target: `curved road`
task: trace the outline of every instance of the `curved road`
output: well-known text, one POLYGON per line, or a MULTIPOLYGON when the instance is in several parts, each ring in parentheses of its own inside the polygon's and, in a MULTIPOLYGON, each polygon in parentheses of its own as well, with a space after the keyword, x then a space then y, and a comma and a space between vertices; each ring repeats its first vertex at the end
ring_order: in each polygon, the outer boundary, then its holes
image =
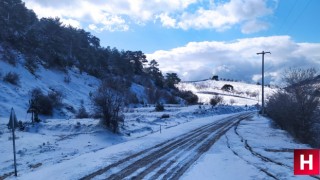
POLYGON ((179 179, 196 160, 203 154, 223 135, 232 127, 242 120, 250 117, 254 113, 250 112, 237 115, 233 115, 198 128, 174 138, 129 156, 115 163, 100 169, 82 178, 82 180, 95 179, 106 179, 110 180, 127 179, 179 179))

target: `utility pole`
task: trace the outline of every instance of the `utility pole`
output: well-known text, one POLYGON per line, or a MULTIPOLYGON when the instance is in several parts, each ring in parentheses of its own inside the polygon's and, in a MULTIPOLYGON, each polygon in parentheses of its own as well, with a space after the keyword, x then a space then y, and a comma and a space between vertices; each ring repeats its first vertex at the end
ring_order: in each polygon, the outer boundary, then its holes
POLYGON ((261 114, 264 114, 265 105, 264 104, 264 55, 267 54, 271 54, 270 52, 266 52, 262 51, 262 52, 256 54, 258 55, 262 54, 262 109, 261 114))

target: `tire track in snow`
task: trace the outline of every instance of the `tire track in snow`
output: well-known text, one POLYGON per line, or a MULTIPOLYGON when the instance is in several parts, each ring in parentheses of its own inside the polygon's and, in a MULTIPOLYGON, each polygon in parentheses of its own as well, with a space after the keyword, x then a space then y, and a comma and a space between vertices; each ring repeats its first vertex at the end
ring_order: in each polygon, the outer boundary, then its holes
MULTIPOLYGON (((256 151, 248 144, 248 140, 245 139, 238 131, 238 127, 240 123, 241 122, 237 123, 236 124, 234 127, 234 133, 240 138, 241 142, 244 142, 244 147, 254 156, 260 159, 265 162, 269 162, 275 164, 279 166, 285 167, 293 171, 293 167, 277 161, 273 160, 272 159, 261 154, 256 151)), ((269 172, 265 169, 261 167, 254 166, 259 169, 263 172, 272 177, 277 179, 276 176, 269 172)), ((320 179, 320 177, 312 175, 309 176, 316 179, 320 179)), ((228 138, 226 135, 227 141, 228 144, 228 138)), ((228 146, 230 149, 229 143, 228 146)), ((237 156, 239 156, 238 153, 237 156)))
MULTIPOLYGON (((176 149, 173 150, 164 157, 159 157, 160 161, 159 162, 163 161, 168 162, 169 162, 169 165, 165 166, 164 167, 168 170, 173 169, 175 169, 170 167, 175 163, 173 162, 186 162, 185 165, 190 158, 193 154, 197 155, 196 151, 201 149, 201 144, 208 144, 205 142, 212 140, 213 136, 211 132, 215 131, 220 128, 223 128, 221 127, 214 127, 214 129, 210 129, 206 131, 209 133, 204 133, 199 136, 191 141, 185 143, 180 147, 176 149)), ((136 176, 135 178, 138 179, 143 179, 147 174, 152 173, 152 171, 156 170, 156 168, 148 168, 150 169, 144 171, 136 176)), ((171 171, 167 172, 166 176, 172 176, 174 172, 178 172, 178 168, 181 172, 180 164, 176 163, 175 167, 178 167, 174 170, 176 171, 171 171)), ((161 173, 156 173, 159 175, 154 175, 153 178, 149 178, 151 179, 155 179, 159 177, 161 173)), ((161 167, 161 163, 157 163, 152 167, 161 167)), ((232 122, 223 125, 223 127, 229 126, 232 122)), ((161 171, 160 171, 163 174, 165 172, 161 171)), ((165 178, 160 178, 163 179, 167 179, 165 178)))
POLYGON ((98 170, 82 178, 83 180, 95 178, 112 179, 129 179, 130 177, 134 179, 143 179, 141 178, 152 176, 152 180, 158 178, 165 179, 178 179, 192 164, 216 142, 221 136, 238 122, 241 120, 246 118, 253 113, 245 113, 240 115, 234 115, 209 124, 195 129, 170 140, 164 142, 134 154, 98 170))
POLYGON ((227 147, 231 150, 233 154, 237 156, 241 159, 245 161, 247 163, 253 166, 258 169, 262 172, 265 173, 265 174, 273 179, 277 179, 275 180, 279 179, 274 175, 270 173, 265 169, 258 166, 245 159, 241 156, 233 149, 232 149, 230 145, 228 136, 226 135, 225 135, 227 142, 227 147))

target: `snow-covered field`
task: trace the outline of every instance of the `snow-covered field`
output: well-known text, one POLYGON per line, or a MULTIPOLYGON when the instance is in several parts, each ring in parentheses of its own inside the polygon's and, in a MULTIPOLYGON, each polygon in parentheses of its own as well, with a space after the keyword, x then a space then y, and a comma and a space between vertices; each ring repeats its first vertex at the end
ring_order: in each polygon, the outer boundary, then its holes
MULTIPOLYGON (((198 106, 181 107, 166 107, 166 112, 153 112, 153 107, 131 109, 125 114, 126 118, 122 135, 113 135, 100 126, 97 120, 89 119, 73 119, 67 120, 51 119, 34 126, 29 126, 28 130, 24 132, 17 131, 17 147, 18 179, 77 179, 127 156, 165 141, 202 126, 219 120, 230 115, 224 113, 234 113, 244 111, 243 106, 238 108, 222 106, 213 110, 208 106, 202 106, 200 110, 198 106), (169 118, 159 118, 163 114, 169 114, 169 118), (160 133, 160 124, 162 128, 160 133)), ((292 160, 293 154, 292 150, 296 148, 309 148, 308 146, 295 142, 287 133, 274 127, 270 120, 262 117, 255 116, 250 120, 244 120, 235 128, 230 129, 225 136, 221 137, 219 141, 189 169, 182 179, 269 179, 273 176, 283 179, 293 179, 292 160), (265 162, 269 159, 275 162, 265 162)), ((10 131, 6 129, 7 118, 0 118, 0 125, 0 165, 1 176, 13 171, 13 163, 12 144, 10 131)), ((309 178, 304 176, 300 178, 309 178)))
MULTIPOLYGON (((261 103, 261 85, 250 84, 242 82, 219 81, 211 80, 204 80, 206 81, 190 82, 182 82, 177 85, 178 88, 182 90, 189 90, 196 94, 199 98, 199 101, 205 103, 209 103, 211 98, 216 94, 223 96, 224 104, 239 105, 253 105, 261 103), (225 84, 233 86, 233 91, 229 92, 221 90, 221 89, 225 84)), ((276 88, 265 87, 265 98, 267 99, 270 95, 276 91, 276 88)))
MULTIPOLYGON (((221 106, 213 109, 209 106, 202 106, 201 109, 197 106, 179 107, 180 106, 167 105, 164 112, 155 112, 154 107, 136 108, 126 109, 124 125, 121 126, 122 135, 115 135, 106 130, 99 122, 99 120, 89 119, 49 119, 35 125, 29 124, 25 131, 16 131, 17 140, 16 141, 17 148, 18 168, 20 173, 24 173, 63 162, 89 152, 94 152, 111 146, 117 144, 155 133, 160 133, 160 125, 162 131, 190 121, 196 120, 200 117, 209 117, 213 115, 239 112, 244 111, 244 107, 221 106), (169 115, 169 118, 160 118, 164 114, 169 115)), ((12 172, 12 136, 10 130, 7 129, 8 118, 1 117, 0 120, 0 142, 1 146, 0 151, 0 176, 12 172)))
POLYGON ((125 118, 125 122, 121 130, 123 133, 132 137, 141 137, 155 132, 159 132, 161 125, 161 129, 165 129, 173 127, 183 123, 188 122, 197 118, 207 116, 212 116, 222 114, 227 114, 245 111, 246 110, 256 110, 255 106, 243 107, 245 106, 236 106, 220 105, 213 108, 208 105, 203 105, 199 106, 197 105, 189 106, 169 105, 165 105, 165 112, 156 112, 154 107, 151 105, 150 107, 138 108, 132 108, 126 109, 125 118), (163 115, 169 115, 169 118, 162 118, 163 115))

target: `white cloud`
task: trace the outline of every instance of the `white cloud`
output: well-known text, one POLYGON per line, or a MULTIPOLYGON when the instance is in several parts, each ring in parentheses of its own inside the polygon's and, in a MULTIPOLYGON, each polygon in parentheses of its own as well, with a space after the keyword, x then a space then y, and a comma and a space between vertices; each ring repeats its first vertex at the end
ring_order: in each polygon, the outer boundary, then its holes
POLYGON ((260 18, 273 14, 273 7, 269 7, 267 1, 277 1, 275 0, 231 0, 226 2, 222 1, 182 0, 157 0, 153 1, 147 0, 111 0, 107 1, 99 0, 46 0, 25 0, 27 7, 31 8, 37 13, 39 17, 59 17, 62 19, 70 19, 87 24, 95 24, 101 31, 106 30, 113 31, 117 30, 124 31, 129 29, 129 24, 132 23, 143 25, 149 22, 159 22, 165 27, 171 28, 192 29, 214 29, 218 31, 222 31, 238 24, 245 24, 241 31, 248 33, 266 29, 266 24, 260 18), (255 30, 248 30, 251 28, 255 30))
POLYGON ((223 3, 211 3, 210 7, 206 9, 200 7, 196 12, 185 12, 180 16, 177 17, 178 21, 178 27, 185 29, 192 29, 190 28, 199 29, 215 29, 218 31, 223 31, 232 27, 233 26, 238 24, 243 25, 242 32, 247 33, 251 33, 256 32, 267 29, 267 24, 259 19, 260 18, 270 15, 273 13, 272 7, 268 7, 266 0, 230 0, 229 2, 223 3))
MULTIPOLYGON (((97 32, 105 31, 105 30, 113 32, 114 31, 125 31, 129 30, 129 26, 127 25, 125 20, 119 16, 113 15, 105 15, 105 17, 101 19, 100 23, 96 25, 92 24, 90 25, 89 26, 90 30, 92 27, 92 25, 94 25, 97 32)), ((92 30, 94 30, 93 28, 92 30)))
POLYGON ((269 37, 263 37, 239 39, 231 42, 220 41, 202 42, 191 42, 184 46, 165 51, 161 50, 147 55, 148 59, 155 59, 159 62, 161 70, 165 73, 170 71, 176 72, 185 80, 196 80, 208 78, 213 74, 217 74, 221 77, 257 82, 261 77, 261 56, 255 54, 262 51, 262 50, 271 52, 273 54, 266 54, 265 59, 266 81, 278 81, 280 72, 285 69, 291 67, 320 67, 320 43, 297 43, 288 36, 271 36, 269 37))
POLYGON ((265 22, 264 22, 257 20, 252 20, 247 22, 242 26, 241 31, 242 33, 247 34, 253 33, 268 29, 268 24, 265 22))
POLYGON ((129 29, 128 25, 124 18, 114 13, 110 13, 104 9, 113 8, 105 5, 107 4, 99 0, 91 1, 73 1, 75 0, 67 1, 57 1, 49 0, 45 1, 35 0, 26 0, 26 6, 33 9, 40 18, 45 17, 59 17, 64 23, 64 20, 69 20, 70 26, 71 25, 79 26, 79 24, 75 24, 76 20, 78 22, 86 23, 91 25, 94 24, 97 31, 102 31, 106 30, 111 31, 125 31, 129 29), (71 18, 74 23, 70 23, 71 18))
POLYGON ((61 20, 63 24, 68 26, 68 25, 72 26, 76 28, 82 28, 80 22, 76 20, 72 19, 68 18, 70 19, 61 19, 61 20))
POLYGON ((238 21, 236 17, 226 15, 222 14, 215 10, 210 10, 200 9, 195 13, 183 13, 180 17, 178 24, 179 27, 186 30, 191 28, 198 29, 216 29, 220 30, 227 29, 238 21))
POLYGON ((94 31, 98 31, 98 27, 94 24, 90 24, 88 27, 89 29, 94 31))
POLYGON ((168 27, 175 28, 176 24, 176 20, 172 18, 167 14, 165 13, 163 13, 159 15, 158 18, 159 18, 161 22, 164 27, 168 27))

